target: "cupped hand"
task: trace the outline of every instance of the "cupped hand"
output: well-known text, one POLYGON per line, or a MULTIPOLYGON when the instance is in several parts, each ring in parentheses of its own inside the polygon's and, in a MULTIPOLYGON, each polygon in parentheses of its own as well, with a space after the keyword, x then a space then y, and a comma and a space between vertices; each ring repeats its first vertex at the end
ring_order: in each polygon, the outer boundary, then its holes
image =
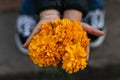
MULTIPOLYGON (((81 24, 83 28, 87 33, 97 36, 103 36, 104 34, 104 32, 94 28, 86 23, 82 22, 81 23, 81 24)), ((88 55, 87 57, 87 61, 89 59, 90 47, 90 46, 89 44, 86 48, 86 51, 88 55)))
MULTIPOLYGON (((39 21, 37 25, 34 29, 31 34, 23 45, 24 48, 27 48, 32 39, 32 37, 40 31, 39 27, 42 23, 47 22, 51 22, 55 20, 56 19, 50 19, 48 20, 44 19, 40 21, 39 21)), ((104 35, 104 32, 94 28, 86 23, 82 22, 81 23, 81 24, 84 30, 88 33, 96 36, 100 36, 104 35)), ((87 61, 89 58, 90 48, 89 44, 86 48, 86 51, 88 55, 87 57, 87 61)))
POLYGON ((32 37, 40 31, 40 28, 39 28, 42 23, 47 22, 52 22, 57 19, 52 18, 50 19, 44 19, 40 20, 36 26, 33 30, 31 34, 23 45, 23 48, 27 48, 32 39, 32 37))

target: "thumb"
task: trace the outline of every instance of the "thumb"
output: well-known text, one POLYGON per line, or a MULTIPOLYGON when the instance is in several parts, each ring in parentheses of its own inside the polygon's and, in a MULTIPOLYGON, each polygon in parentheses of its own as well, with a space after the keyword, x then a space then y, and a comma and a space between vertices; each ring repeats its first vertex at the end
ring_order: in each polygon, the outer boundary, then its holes
POLYGON ((92 26, 89 25, 83 22, 81 22, 81 24, 83 27, 83 28, 86 32, 96 36, 103 36, 104 34, 104 32, 92 27, 92 26))
POLYGON ((41 29, 35 28, 32 33, 28 38, 24 44, 23 43, 23 48, 27 48, 32 39, 34 35, 38 33, 40 30, 41 29))

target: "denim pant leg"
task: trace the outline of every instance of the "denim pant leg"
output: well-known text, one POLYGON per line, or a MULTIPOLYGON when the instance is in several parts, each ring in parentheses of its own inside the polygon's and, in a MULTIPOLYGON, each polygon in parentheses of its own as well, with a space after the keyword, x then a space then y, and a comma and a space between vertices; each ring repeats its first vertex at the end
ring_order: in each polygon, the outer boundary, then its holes
POLYGON ((90 2, 90 10, 101 9, 103 9, 104 4, 104 0, 89 0, 90 2))
POLYGON ((33 16, 34 17, 35 16, 34 5, 33 0, 22 0, 22 2, 20 10, 21 14, 30 15, 28 16, 33 16))

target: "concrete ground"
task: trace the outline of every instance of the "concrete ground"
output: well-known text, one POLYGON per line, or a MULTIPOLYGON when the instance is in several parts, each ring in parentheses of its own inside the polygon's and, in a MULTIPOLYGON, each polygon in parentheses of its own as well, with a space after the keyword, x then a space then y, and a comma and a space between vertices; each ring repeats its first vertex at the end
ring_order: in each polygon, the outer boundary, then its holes
MULTIPOLYGON (((112 0, 108 2, 106 2, 105 7, 106 16, 106 20, 107 34, 106 38, 103 44, 99 47, 91 50, 90 61, 89 59, 88 69, 79 74, 84 75, 90 80, 94 80, 92 79, 99 80, 120 80, 120 68, 119 70, 120 64, 120 5, 118 0, 117 4, 116 2, 112 2, 112 0)), ((34 65, 27 55, 22 54, 18 49, 16 46, 14 37, 15 33, 15 25, 18 14, 18 12, 13 11, 11 12, 1 12, 0 15, 0 80, 34 80, 39 78, 39 71, 42 71, 35 65, 34 65)), ((88 79, 83 77, 82 79, 88 79)), ((52 79, 46 79, 49 80, 54 80, 52 79)), ((50 75, 48 74, 48 76, 52 76, 50 75)), ((41 79, 39 79, 39 80, 43 80, 41 79)), ((45 77, 47 76, 42 76, 45 77)), ((46 80, 45 78, 44 80, 46 80)), ((74 78, 73 80, 75 80, 74 78)))
POLYGON ((6 13, 0 13, 0 45, 1 43, 0 48, 0 75, 13 74, 22 73, 36 71, 36 67, 31 61, 28 56, 20 52, 17 47, 15 43, 15 28, 16 24, 15 26, 17 15, 18 17, 18 13, 16 12, 10 12, 6 13))

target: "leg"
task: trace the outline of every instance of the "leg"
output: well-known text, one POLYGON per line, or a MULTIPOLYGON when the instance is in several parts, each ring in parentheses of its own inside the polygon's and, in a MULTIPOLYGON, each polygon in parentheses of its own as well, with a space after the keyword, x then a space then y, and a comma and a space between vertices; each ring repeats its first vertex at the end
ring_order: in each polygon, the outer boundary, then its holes
POLYGON ((16 28, 16 33, 15 37, 17 46, 22 53, 26 53, 27 55, 27 49, 22 48, 22 44, 26 41, 27 37, 31 34, 31 32, 35 26, 36 24, 35 18, 35 14, 33 2, 32 0, 23 0, 21 6, 20 10, 20 14, 17 19, 16 28))
POLYGON ((90 10, 94 10, 98 9, 102 10, 104 5, 104 0, 89 0, 90 8, 90 10))
POLYGON ((21 6, 20 10, 21 14, 32 16, 36 16, 35 15, 34 7, 33 0, 23 0, 21 6))
MULTIPOLYGON (((105 19, 104 15, 105 16, 103 8, 104 8, 104 0, 89 0, 90 7, 88 15, 85 19, 85 23, 86 22, 92 26, 93 27, 105 32, 106 35, 106 29, 104 25, 105 21, 104 17, 105 19)), ((97 37, 89 34, 88 36, 91 38, 91 46, 92 48, 97 47, 99 47, 102 43, 104 41, 105 35, 100 37, 97 37)))

